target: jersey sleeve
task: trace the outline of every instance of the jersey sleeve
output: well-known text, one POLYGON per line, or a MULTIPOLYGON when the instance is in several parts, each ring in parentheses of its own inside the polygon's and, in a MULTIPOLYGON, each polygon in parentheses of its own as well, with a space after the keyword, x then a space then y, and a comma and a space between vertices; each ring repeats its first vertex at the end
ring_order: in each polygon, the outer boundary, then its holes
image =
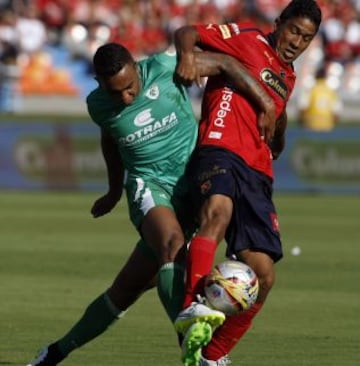
POLYGON ((219 52, 227 53, 231 54, 233 49, 232 43, 235 37, 237 43, 243 41, 241 36, 242 30, 257 29, 252 23, 229 23, 227 24, 215 24, 199 25, 195 25, 200 37, 200 42, 199 46, 204 49, 219 52))

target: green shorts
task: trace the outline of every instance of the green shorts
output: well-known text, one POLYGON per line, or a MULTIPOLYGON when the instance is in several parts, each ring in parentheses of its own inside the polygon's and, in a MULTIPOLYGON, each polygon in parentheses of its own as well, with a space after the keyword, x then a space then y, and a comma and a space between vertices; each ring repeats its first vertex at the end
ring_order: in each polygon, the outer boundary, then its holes
POLYGON ((159 206, 165 206, 174 211, 177 217, 186 239, 189 239, 195 230, 195 225, 192 214, 190 200, 188 194, 187 184, 184 179, 174 186, 165 182, 160 182, 151 177, 131 177, 127 178, 125 186, 127 196, 129 213, 130 218, 135 227, 139 230, 143 220, 147 213, 153 208, 159 206))

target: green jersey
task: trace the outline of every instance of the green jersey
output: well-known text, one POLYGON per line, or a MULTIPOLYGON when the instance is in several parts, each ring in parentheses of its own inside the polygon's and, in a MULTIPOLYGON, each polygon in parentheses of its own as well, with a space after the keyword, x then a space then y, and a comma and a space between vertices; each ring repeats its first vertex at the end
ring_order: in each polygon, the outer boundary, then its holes
POLYGON ((117 142, 124 166, 130 176, 149 176, 173 185, 183 173, 187 162, 196 142, 197 136, 197 124, 188 95, 185 88, 174 81, 174 74, 176 63, 176 54, 167 52, 153 56, 138 63, 142 88, 140 93, 131 105, 123 105, 115 104, 107 93, 103 90, 98 88, 91 92, 87 99, 89 113, 95 123, 99 125, 102 130, 110 134, 117 142))

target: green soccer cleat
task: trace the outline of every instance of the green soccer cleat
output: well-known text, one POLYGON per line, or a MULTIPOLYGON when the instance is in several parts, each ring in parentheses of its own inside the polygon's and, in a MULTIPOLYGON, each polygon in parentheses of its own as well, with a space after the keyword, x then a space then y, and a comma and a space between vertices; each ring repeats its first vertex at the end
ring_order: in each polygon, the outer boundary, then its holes
POLYGON ((205 305, 197 302, 193 302, 189 307, 180 312, 174 323, 175 328, 177 332, 185 335, 190 326, 198 322, 204 322, 208 323, 211 327, 213 331, 225 321, 225 314, 219 311, 212 309, 205 305))
POLYGON ((212 328, 209 323, 203 322, 197 322, 190 326, 185 335, 182 344, 182 361, 184 366, 199 366, 200 362, 201 354, 201 348, 208 344, 210 342, 212 335, 212 328))

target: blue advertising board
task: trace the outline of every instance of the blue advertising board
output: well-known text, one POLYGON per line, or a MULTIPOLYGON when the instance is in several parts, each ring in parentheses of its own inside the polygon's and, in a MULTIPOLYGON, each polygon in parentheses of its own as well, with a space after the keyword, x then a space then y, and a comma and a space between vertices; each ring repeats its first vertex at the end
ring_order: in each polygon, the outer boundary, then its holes
MULTIPOLYGON (((67 123, 34 123, 29 121, 0 124, 0 189, 50 189, 73 190, 105 190, 107 186, 107 178, 105 165, 101 151, 99 140, 99 130, 94 124, 81 122, 67 123)), ((308 131, 300 128, 290 127, 287 132, 287 143, 284 151, 278 160, 274 162, 275 181, 274 186, 276 191, 300 191, 342 193, 360 193, 360 127, 352 127, 339 127, 330 132, 322 133, 308 131)))
POLYGON ((95 125, 90 123, 35 123, 23 121, 25 123, 0 123, 0 188, 23 189, 52 189, 75 190, 81 189, 90 190, 104 189, 106 185, 106 170, 99 143, 99 131, 95 125))
POLYGON ((275 180, 274 186, 277 191, 304 191, 338 193, 360 193, 360 128, 355 126, 339 127, 329 132, 314 132, 299 128, 289 128, 286 137, 286 146, 284 151, 277 161, 274 162, 275 180))

